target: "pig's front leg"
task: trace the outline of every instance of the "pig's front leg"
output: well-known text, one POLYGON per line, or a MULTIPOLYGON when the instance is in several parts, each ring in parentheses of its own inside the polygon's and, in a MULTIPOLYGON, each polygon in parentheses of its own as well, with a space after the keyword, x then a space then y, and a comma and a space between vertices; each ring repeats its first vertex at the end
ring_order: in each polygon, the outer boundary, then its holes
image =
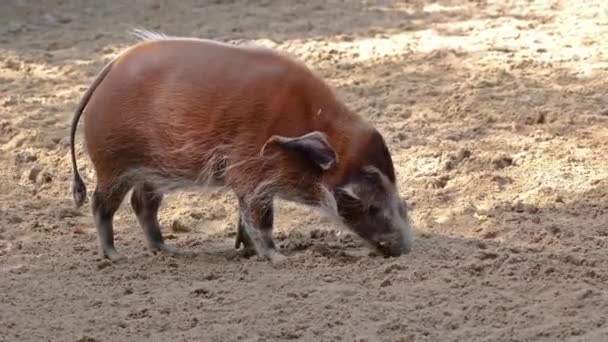
POLYGON ((243 221, 239 211, 238 228, 235 241, 235 249, 239 249, 242 244, 243 248, 243 256, 248 258, 256 254, 255 248, 250 238, 247 234, 244 226, 243 221))
POLYGON ((276 246, 272 238, 273 220, 273 208, 271 199, 255 200, 244 199, 239 201, 239 226, 242 226, 242 231, 237 236, 237 243, 242 242, 247 248, 247 240, 249 240, 258 256, 269 260, 274 264, 279 263, 285 259, 283 255, 277 251, 276 246))

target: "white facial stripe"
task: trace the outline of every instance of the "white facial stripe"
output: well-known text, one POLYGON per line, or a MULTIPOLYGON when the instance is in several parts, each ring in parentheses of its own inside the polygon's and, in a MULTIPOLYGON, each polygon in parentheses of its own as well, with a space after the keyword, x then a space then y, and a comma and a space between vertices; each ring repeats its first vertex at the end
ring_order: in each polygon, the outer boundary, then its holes
POLYGON ((355 189, 356 185, 350 183, 345 186, 339 189, 341 190, 350 196, 356 199, 360 199, 360 197, 356 194, 355 189))

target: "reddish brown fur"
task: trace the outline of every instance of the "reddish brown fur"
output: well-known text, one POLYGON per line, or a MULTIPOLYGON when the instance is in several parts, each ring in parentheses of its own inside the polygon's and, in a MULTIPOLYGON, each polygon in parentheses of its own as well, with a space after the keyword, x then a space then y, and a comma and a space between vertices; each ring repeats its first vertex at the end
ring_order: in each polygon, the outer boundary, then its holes
MULTIPOLYGON (((256 47, 235 46, 211 41, 188 39, 168 39, 142 42, 128 49, 112 63, 85 106, 85 136, 87 149, 97 174, 97 194, 109 194, 122 186, 125 190, 147 179, 139 178, 144 169, 160 179, 194 182, 201 176, 201 171, 215 171, 218 182, 227 185, 241 198, 256 192, 265 193, 259 186, 265 182, 276 191, 287 193, 308 204, 316 204, 323 200, 321 184, 329 190, 347 183, 362 166, 373 165, 394 184, 395 178, 392 161, 381 136, 371 125, 345 107, 326 84, 302 64, 272 50, 256 47), (313 131, 325 133, 338 158, 335 166, 325 172, 295 151, 282 151, 276 146, 269 146, 262 157, 259 152, 271 136, 297 137, 313 131)), ((120 193, 110 200, 119 201, 120 193)))
MULTIPOLYGON (((330 187, 337 182, 357 156, 360 144, 364 146, 376 132, 371 126, 349 111, 337 100, 331 90, 304 66, 267 49, 229 46, 212 42, 203 43, 189 40, 144 42, 132 48, 116 60, 111 72, 97 89, 89 103, 85 115, 85 130, 88 152, 96 168, 99 183, 105 185, 131 166, 155 167, 159 162, 168 173, 190 178, 195 178, 207 161, 205 152, 217 146, 235 144, 231 153, 231 160, 239 161, 255 158, 266 141, 272 135, 297 136, 316 130, 324 132, 340 157, 337 167, 325 175, 324 182, 330 187), (238 69, 225 68, 232 65, 241 65, 238 69)), ((235 191, 246 191, 264 177, 263 173, 268 171, 255 164, 234 168, 227 177, 244 188, 235 191)), ((303 171, 298 158, 285 158, 271 167, 281 170, 283 182, 302 181, 303 171)))

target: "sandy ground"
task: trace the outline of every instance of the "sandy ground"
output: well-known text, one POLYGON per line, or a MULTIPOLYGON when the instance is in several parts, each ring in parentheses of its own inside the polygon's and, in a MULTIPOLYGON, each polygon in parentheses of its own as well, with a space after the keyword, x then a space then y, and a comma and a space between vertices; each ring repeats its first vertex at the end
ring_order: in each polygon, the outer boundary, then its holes
MULTIPOLYGON (((337 0, 281 1, 277 0, 181 1, 5 0, 0 3, 0 341, 270 341, 287 340, 320 341, 608 341, 608 42, 608 5, 600 1, 351 1, 337 0), (358 240, 307 209, 282 202, 276 218, 276 236, 289 262, 277 270, 266 262, 241 258, 233 248, 237 203, 228 193, 180 193, 166 198, 161 219, 171 243, 200 253, 191 259, 149 254, 128 203, 117 214, 117 248, 130 257, 128 263, 113 265, 99 258, 95 231, 88 206, 76 211, 71 200, 68 131, 72 113, 82 94, 104 62, 134 41, 126 32, 131 25, 176 34, 227 40, 254 40, 294 54, 328 80, 351 107, 374 122, 389 141, 397 168, 399 186, 413 207, 416 244, 411 255, 388 259, 371 256, 358 240)), ((94 185, 95 175, 79 140, 79 159, 90 190, 94 185)))

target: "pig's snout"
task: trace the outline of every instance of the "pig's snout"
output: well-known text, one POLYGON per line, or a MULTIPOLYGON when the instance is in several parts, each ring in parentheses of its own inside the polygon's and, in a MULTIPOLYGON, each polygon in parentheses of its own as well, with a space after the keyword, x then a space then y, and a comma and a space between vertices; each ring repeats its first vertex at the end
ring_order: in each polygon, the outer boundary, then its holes
POLYGON ((391 257, 398 257, 407 254, 411 251, 411 243, 406 242, 401 239, 396 239, 389 241, 384 241, 377 243, 377 248, 380 252, 386 256, 391 257))
POLYGON ((396 257, 410 253, 412 249, 412 242, 410 226, 405 220, 398 220, 399 222, 392 226, 393 233, 382 235, 376 241, 376 247, 383 255, 390 257, 396 257))

